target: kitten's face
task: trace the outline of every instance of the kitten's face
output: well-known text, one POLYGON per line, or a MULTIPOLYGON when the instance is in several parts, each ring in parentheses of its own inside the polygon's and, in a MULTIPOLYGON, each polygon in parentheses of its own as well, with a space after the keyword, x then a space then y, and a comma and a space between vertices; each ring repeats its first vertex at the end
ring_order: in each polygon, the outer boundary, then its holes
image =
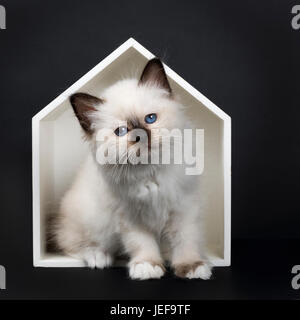
POLYGON ((176 128, 182 129, 184 118, 181 109, 181 105, 173 99, 170 87, 162 65, 159 60, 153 59, 146 66, 140 80, 133 79, 120 81, 109 88, 102 94, 101 99, 89 96, 80 96, 81 94, 75 94, 71 100, 75 112, 83 128, 95 144, 97 150, 102 146, 102 152, 106 157, 110 155, 114 157, 117 163, 124 163, 128 162, 132 164, 143 163, 149 163, 154 155, 158 156, 162 141, 169 141, 170 135, 170 131, 176 128), (80 98, 76 100, 76 95, 80 98), (82 115, 79 110, 83 110, 82 115))

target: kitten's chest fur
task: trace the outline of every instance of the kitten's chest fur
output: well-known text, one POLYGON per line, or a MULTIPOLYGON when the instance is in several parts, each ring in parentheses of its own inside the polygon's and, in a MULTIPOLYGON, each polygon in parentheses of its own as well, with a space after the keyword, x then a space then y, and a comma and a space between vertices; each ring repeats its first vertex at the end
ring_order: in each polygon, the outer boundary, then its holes
POLYGON ((179 192, 175 177, 176 175, 171 168, 159 168, 159 170, 150 170, 145 167, 143 168, 136 168, 137 170, 128 174, 125 178, 122 183, 118 183, 116 187, 117 195, 121 200, 120 205, 122 206, 125 213, 125 217, 135 223, 140 223, 161 234, 169 219, 172 208, 176 207, 179 192))

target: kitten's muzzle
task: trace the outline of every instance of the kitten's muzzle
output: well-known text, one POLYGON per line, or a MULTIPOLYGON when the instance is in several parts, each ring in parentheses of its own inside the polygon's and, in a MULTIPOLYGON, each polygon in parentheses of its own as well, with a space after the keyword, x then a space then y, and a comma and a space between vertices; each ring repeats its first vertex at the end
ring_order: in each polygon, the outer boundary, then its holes
POLYGON ((151 131, 147 129, 141 128, 136 128, 132 130, 128 136, 128 139, 129 145, 133 145, 137 143, 140 143, 144 145, 148 144, 148 149, 151 149, 151 131))

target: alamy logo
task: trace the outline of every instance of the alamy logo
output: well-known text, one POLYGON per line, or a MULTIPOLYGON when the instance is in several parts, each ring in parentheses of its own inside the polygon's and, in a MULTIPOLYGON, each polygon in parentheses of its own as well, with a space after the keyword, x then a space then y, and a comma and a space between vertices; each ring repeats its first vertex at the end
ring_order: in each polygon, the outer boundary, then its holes
POLYGON ((6 29, 6 10, 4 6, 0 5, 0 29, 6 29))
POLYGON ((291 13, 296 15, 292 18, 291 23, 293 29, 296 30, 300 29, 300 5, 297 5, 293 6, 291 13))
POLYGON ((0 289, 4 289, 2 290, 6 289, 6 272, 5 268, 1 265, 0 266, 0 289))
POLYGON ((300 265, 297 265, 293 266, 291 273, 296 275, 292 278, 291 286, 292 284, 292 288, 296 290, 300 289, 300 265))
POLYGON ((96 159, 99 164, 104 165, 130 164, 134 165, 141 164, 186 164, 185 175, 202 175, 204 168, 204 129, 183 129, 175 128, 169 131, 167 128, 153 129, 146 131, 145 129, 137 128, 128 131, 128 126, 126 122, 120 122, 118 129, 118 139, 117 134, 111 135, 111 129, 107 128, 99 129, 96 138, 97 142, 96 159), (126 139, 119 138, 128 135, 126 139))

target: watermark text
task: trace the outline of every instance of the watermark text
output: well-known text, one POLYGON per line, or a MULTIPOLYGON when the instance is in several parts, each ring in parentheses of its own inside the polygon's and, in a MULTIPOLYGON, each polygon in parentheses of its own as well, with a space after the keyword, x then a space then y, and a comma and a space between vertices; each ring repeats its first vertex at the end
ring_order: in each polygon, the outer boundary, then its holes
POLYGON ((292 278, 291 284, 293 289, 297 290, 300 289, 300 265, 297 265, 293 266, 291 273, 296 275, 292 278))
POLYGON ((291 13, 294 15, 291 21, 292 28, 295 30, 299 30, 300 28, 300 5, 296 5, 292 7, 291 13))
POLYGON ((4 266, 0 265, 0 289, 2 290, 6 289, 6 271, 4 266))
POLYGON ((6 29, 6 10, 4 6, 0 5, 0 29, 6 29))

